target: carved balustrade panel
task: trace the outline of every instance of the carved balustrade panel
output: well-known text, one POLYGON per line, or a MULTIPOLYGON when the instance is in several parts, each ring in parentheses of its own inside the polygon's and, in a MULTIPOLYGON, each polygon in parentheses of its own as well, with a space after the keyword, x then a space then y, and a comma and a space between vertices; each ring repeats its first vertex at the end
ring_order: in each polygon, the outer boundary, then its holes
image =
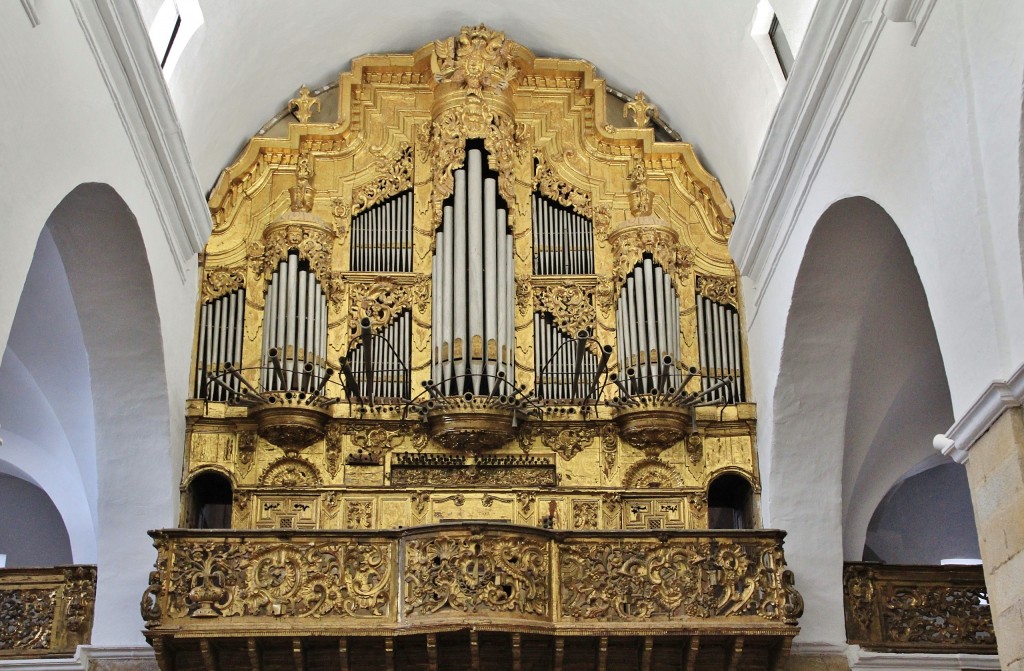
POLYGON ((258 530, 219 535, 214 532, 180 530, 153 532, 158 550, 157 564, 141 606, 150 630, 198 630, 226 633, 254 626, 257 617, 269 628, 388 629, 465 623, 467 617, 550 628, 557 626, 603 630, 625 623, 642 623, 646 626, 704 628, 711 632, 734 628, 777 629, 780 635, 792 635, 803 606, 782 552, 781 531, 698 532, 677 530, 637 531, 551 530, 505 524, 467 522, 391 530, 290 532, 258 530))
POLYGON ((0 658, 23 658, 47 656, 72 656, 79 644, 90 644, 95 601, 96 571, 95 566, 61 566, 52 568, 0 569, 0 658))
POLYGON ((996 641, 983 573, 980 566, 913 566, 850 562, 844 566, 844 601, 848 641, 872 650, 885 651, 996 654, 996 641))

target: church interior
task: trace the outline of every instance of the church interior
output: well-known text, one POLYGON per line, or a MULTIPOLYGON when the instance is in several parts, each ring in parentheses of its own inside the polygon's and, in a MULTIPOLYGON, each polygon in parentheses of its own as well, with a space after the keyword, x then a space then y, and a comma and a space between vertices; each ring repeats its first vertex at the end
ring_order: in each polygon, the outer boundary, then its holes
POLYGON ((371 671, 577 671, 947 669, 1024 671, 1024 409, 1024 5, 1010 0, 772 0, 521 3, 156 0, 14 0, 0 4, 0 87, 10 102, 0 137, 6 216, 0 235, 0 668, 57 671, 371 671))

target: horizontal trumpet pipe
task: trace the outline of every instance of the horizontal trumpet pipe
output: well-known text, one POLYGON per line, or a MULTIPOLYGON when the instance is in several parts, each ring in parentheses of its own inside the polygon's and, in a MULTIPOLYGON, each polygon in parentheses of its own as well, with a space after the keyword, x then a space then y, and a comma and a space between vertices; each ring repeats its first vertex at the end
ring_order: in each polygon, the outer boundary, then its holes
POLYGON ((230 362, 225 363, 225 370, 254 396, 258 398, 260 397, 260 392, 247 381, 230 362))
POLYGON ((281 388, 283 389, 287 387, 285 380, 284 372, 282 369, 278 348, 271 348, 268 353, 268 357, 272 364, 275 376, 281 388))

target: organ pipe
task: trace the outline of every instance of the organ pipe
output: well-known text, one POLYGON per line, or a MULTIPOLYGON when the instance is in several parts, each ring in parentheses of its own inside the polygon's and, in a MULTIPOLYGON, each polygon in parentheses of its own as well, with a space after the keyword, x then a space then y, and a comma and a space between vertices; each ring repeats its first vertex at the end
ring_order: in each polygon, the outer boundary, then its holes
MULTIPOLYGON (((265 390, 308 391, 316 388, 327 372, 326 362, 327 316, 326 296, 316 274, 292 250, 273 273, 267 289, 263 331, 263 369, 260 380, 265 390), (270 352, 276 353, 276 365, 270 352)), ((238 304, 244 305, 242 297, 238 304)))
POLYGON ((471 147, 467 152, 466 167, 455 170, 453 193, 443 206, 441 227, 437 232, 434 264, 433 291, 438 298, 440 309, 434 309, 432 321, 434 364, 432 368, 433 380, 443 395, 482 394, 494 395, 496 385, 511 384, 514 376, 513 253, 513 238, 508 229, 506 207, 498 196, 496 179, 484 170, 484 151, 471 147))
POLYGON ((221 376, 240 366, 244 321, 245 289, 239 289, 226 295, 204 302, 200 309, 198 334, 199 340, 196 351, 194 397, 215 401, 226 401, 242 390, 238 380, 230 376, 221 384, 209 384, 210 375, 221 376))
POLYGON ((650 256, 646 256, 628 275, 620 291, 616 312, 616 324, 620 371, 626 372, 632 369, 635 375, 627 375, 623 384, 631 394, 648 394, 676 387, 680 374, 673 363, 680 361, 679 332, 679 301, 670 277, 664 271, 650 256))
POLYGON ((351 271, 396 273, 412 271, 413 208, 413 191, 409 189, 389 199, 374 205, 353 217, 351 228, 350 266, 351 271))
POLYGON ((362 401, 372 403, 377 399, 409 399, 411 395, 411 368, 412 316, 410 310, 404 309, 389 323, 376 331, 372 330, 368 319, 361 320, 360 335, 357 343, 342 360, 342 374, 346 381, 345 386, 349 395, 358 397, 362 401))
POLYGON ((533 273, 537 275, 557 275, 594 274, 593 221, 535 192, 532 197, 533 273))
POLYGON ((710 402, 733 403, 745 401, 745 389, 742 359, 742 342, 739 317, 736 307, 696 294, 700 374, 702 392, 710 402))
POLYGON ((581 401, 592 394, 597 382, 596 377, 604 371, 611 348, 602 349, 603 366, 595 354, 586 347, 591 335, 586 331, 581 331, 574 337, 565 334, 557 326, 549 313, 534 312, 535 354, 535 368, 537 375, 535 386, 535 395, 541 399, 581 401))

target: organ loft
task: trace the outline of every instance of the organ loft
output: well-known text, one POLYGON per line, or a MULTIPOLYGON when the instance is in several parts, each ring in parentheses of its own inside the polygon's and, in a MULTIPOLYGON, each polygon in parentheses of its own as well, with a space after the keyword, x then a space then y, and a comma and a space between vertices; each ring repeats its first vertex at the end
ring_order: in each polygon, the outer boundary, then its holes
POLYGON ((748 402, 742 303, 727 244, 734 213, 718 182, 647 102, 609 89, 588 62, 538 57, 500 32, 477 25, 405 55, 364 55, 332 86, 301 90, 226 168, 208 200, 215 226, 201 260, 201 281, 182 483, 181 528, 152 531, 158 555, 141 607, 162 671, 273 670, 779 669, 784 665, 803 605, 782 555, 783 531, 760 529, 755 406, 748 402))

